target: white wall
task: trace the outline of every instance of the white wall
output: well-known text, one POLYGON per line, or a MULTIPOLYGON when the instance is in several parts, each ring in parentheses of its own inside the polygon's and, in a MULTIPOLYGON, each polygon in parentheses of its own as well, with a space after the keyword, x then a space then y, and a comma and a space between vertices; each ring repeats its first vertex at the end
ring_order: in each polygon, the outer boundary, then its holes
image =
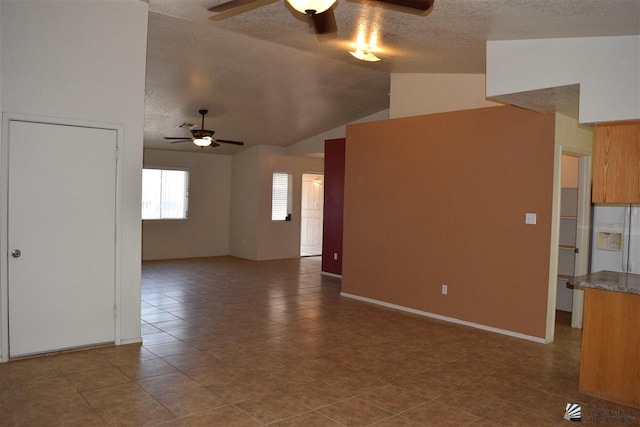
POLYGON ((396 118, 487 107, 503 105, 485 100, 485 74, 437 74, 391 73, 390 118, 396 118))
POLYGON ((259 180, 260 146, 255 146, 235 154, 232 159, 231 200, 230 241, 230 255, 242 258, 254 260, 258 259, 258 248, 259 232, 258 228, 259 190, 259 180))
POLYGON ((144 167, 185 168, 189 170, 189 211, 187 220, 143 220, 142 256, 144 260, 220 256, 229 254, 231 174, 231 156, 214 154, 144 149, 144 167))
POLYGON ((322 173, 324 166, 322 158, 288 155, 286 148, 260 145, 251 148, 233 156, 232 176, 231 231, 230 255, 256 260, 295 258, 300 255, 300 228, 302 173, 322 173), (271 221, 271 212, 272 173, 275 171, 284 171, 292 173, 293 179, 292 221, 271 221))
MULTIPOLYGON (((0 111, 4 111, 3 107, 2 88, 2 83, 3 79, 2 72, 2 67, 1 63, 3 60, 4 55, 3 54, 4 50, 3 49, 3 37, 2 32, 0 26, 0 111)), ((3 18, 3 11, 4 7, 2 7, 2 0, 0 0, 0 25, 1 25, 3 18)), ((2 126, 1 123, 0 126, 2 126)))
POLYGON ((141 1, 78 1, 62 2, 40 1, 4 1, 0 4, 2 52, 0 75, 2 111, 7 112, 122 125, 124 137, 120 152, 122 179, 120 207, 121 222, 119 254, 121 258, 121 287, 120 328, 122 343, 140 341, 141 224, 140 217, 142 151, 148 4, 141 1))
POLYGON ((579 122, 584 123, 631 120, 640 118, 640 36, 620 36, 616 37, 598 37, 559 39, 487 41, 487 97, 498 99, 503 95, 571 85, 580 83, 579 122))

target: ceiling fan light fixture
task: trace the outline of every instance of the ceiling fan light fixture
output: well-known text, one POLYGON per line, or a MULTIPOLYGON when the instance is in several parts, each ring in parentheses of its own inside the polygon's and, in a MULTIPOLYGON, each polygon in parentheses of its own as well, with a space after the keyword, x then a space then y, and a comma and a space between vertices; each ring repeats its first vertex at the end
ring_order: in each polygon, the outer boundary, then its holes
POLYGON ((356 50, 348 52, 353 56, 359 60, 369 62, 376 62, 382 60, 373 53, 374 52, 379 51, 378 44, 378 28, 376 22, 369 22, 363 19, 358 22, 357 36, 356 40, 351 46, 356 50))
POLYGON ((200 147, 205 147, 211 145, 212 141, 212 138, 210 137, 206 137, 202 138, 195 138, 192 140, 194 144, 200 147))
POLYGON ((376 62, 382 60, 366 49, 361 49, 359 48, 355 51, 349 51, 350 54, 356 58, 363 61, 372 62, 376 62))
POLYGON ((292 7, 297 11, 304 14, 311 16, 315 14, 319 14, 325 12, 333 6, 336 2, 336 0, 287 0, 291 7, 292 7))

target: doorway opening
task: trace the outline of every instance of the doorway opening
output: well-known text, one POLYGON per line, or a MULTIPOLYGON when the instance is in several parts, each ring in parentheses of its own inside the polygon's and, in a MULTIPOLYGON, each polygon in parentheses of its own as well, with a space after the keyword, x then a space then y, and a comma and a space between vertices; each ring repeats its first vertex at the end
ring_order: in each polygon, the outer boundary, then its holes
POLYGON ((577 149, 571 149, 560 146, 558 154, 561 160, 556 171, 558 177, 557 192, 558 209, 555 217, 557 231, 555 243, 557 247, 554 270, 557 274, 557 280, 551 289, 553 296, 553 303, 549 305, 548 320, 547 341, 553 341, 553 330, 555 323, 555 313, 562 311, 571 318, 571 327, 582 329, 584 294, 583 290, 567 288, 566 282, 570 277, 588 274, 591 230, 591 153, 577 149))
POLYGON ((300 256, 317 256, 322 254, 323 214, 324 188, 324 174, 318 174, 304 173, 302 177, 301 216, 300 251, 300 256))
POLYGON ((579 157, 568 154, 562 154, 561 177, 560 214, 558 260, 558 274, 556 294, 556 310, 567 312, 573 312, 573 290, 567 287, 567 281, 576 275, 576 258, 580 250, 576 243, 577 232, 578 206, 579 174, 579 157))

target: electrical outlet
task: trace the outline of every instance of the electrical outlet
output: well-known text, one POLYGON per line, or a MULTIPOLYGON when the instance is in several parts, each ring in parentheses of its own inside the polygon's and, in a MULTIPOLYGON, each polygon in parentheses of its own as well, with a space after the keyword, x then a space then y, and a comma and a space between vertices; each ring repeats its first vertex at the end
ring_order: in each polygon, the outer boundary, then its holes
POLYGON ((333 259, 336 260, 338 260, 338 253, 334 253, 333 255, 333 259))
POLYGON ((448 291, 448 286, 446 284, 442 284, 442 293, 443 295, 447 295, 448 291))

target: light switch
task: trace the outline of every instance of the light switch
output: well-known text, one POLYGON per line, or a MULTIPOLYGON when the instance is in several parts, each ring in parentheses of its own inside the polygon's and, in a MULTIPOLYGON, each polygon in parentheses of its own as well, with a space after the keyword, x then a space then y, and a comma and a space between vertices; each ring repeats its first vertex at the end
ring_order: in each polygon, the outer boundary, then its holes
POLYGON ((525 224, 536 224, 537 220, 537 214, 535 213, 526 213, 525 216, 525 224))

